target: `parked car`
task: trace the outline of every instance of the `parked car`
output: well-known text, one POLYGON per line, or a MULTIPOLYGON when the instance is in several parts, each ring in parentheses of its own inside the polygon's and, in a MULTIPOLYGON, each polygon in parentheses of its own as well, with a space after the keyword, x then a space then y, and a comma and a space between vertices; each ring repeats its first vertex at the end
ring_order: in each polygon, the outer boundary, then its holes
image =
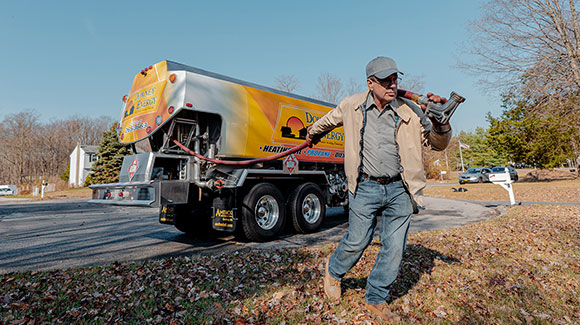
POLYGON ((494 179, 496 177, 495 174, 501 174, 505 173, 505 168, 508 168, 511 180, 515 182, 519 179, 517 172, 513 167, 510 166, 506 167, 502 166, 500 167, 494 167, 491 169, 491 173, 489 175, 489 179, 490 181, 494 179))
POLYGON ((15 195, 16 193, 16 186, 14 185, 0 185, 0 196, 9 195, 15 195))
POLYGON ((480 183, 489 182, 489 178, 488 176, 491 171, 489 168, 469 168, 459 176, 459 182, 460 184, 471 183, 480 183))

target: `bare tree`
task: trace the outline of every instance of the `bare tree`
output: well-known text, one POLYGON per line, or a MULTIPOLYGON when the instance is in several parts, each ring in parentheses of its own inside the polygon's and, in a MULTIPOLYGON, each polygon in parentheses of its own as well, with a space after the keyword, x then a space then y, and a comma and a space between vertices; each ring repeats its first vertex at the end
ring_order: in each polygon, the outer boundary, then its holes
POLYGON ((298 88, 299 83, 297 79, 294 75, 279 75, 275 77, 276 82, 276 86, 275 87, 280 90, 283 91, 291 93, 296 89, 298 88))
POLYGON ((347 96, 364 92, 367 88, 367 85, 363 82, 358 80, 351 77, 346 84, 345 91, 347 96))
POLYGON ((34 157, 39 147, 36 141, 42 134, 38 134, 39 126, 36 112, 20 112, 22 113, 12 114, 5 117, 2 123, 4 127, 3 132, 0 136, 0 143, 3 162, 9 166, 9 174, 1 177, 11 183, 15 183, 19 184, 32 181, 34 177, 34 157))
POLYGON ((343 85, 339 78, 327 72, 322 74, 318 77, 318 81, 316 87, 318 93, 316 97, 322 100, 332 104, 337 104, 343 95, 344 92, 343 85))
POLYGON ((411 91, 418 94, 422 94, 425 90, 424 91, 425 84, 423 75, 415 76, 413 76, 405 74, 405 75, 401 80, 399 83, 398 88, 411 91))
POLYGON ((459 66, 485 77, 492 87, 505 91, 505 87, 520 87, 519 91, 531 96, 564 95, 577 92, 580 88, 580 31, 577 12, 575 6, 575 0, 491 0, 483 7, 484 15, 477 21, 472 24, 473 39, 466 48, 468 53, 475 58, 475 62, 461 62, 459 66))
POLYGON ((73 144, 72 149, 78 143, 88 145, 98 145, 101 139, 102 133, 108 130, 115 121, 110 117, 104 116, 92 118, 74 116, 67 120, 58 121, 57 123, 60 123, 63 130, 66 134, 66 136, 73 144))
POLYGON ((6 116, 0 124, 0 169, 0 183, 21 184, 33 184, 42 178, 46 180, 58 178, 66 168, 69 156, 77 143, 84 144, 98 144, 104 131, 108 130, 113 120, 109 117, 100 117, 95 119, 74 117, 68 120, 59 120, 44 124, 38 122, 38 114, 33 111, 27 111, 6 116))

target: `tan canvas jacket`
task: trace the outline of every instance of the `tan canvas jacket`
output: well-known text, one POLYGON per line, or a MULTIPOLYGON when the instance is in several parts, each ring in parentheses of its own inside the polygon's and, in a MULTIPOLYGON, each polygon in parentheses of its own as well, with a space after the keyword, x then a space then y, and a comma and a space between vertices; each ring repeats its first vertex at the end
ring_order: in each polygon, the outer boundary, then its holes
MULTIPOLYGON (((396 127, 396 139, 399 149, 400 162, 403 169, 402 177, 405 184, 416 204, 422 205, 422 191, 426 185, 426 180, 423 163, 422 145, 437 150, 443 150, 447 147, 452 133, 450 128, 443 132, 436 132, 428 119, 424 115, 420 107, 406 99, 396 98, 399 106, 397 110, 400 120, 396 127)), ((363 113, 361 109, 369 94, 369 89, 365 93, 352 95, 342 100, 338 106, 314 123, 309 132, 311 136, 331 130, 336 127, 343 126, 345 133, 345 171, 347 178, 349 191, 355 194, 358 180, 358 168, 360 164, 360 134, 363 124, 363 113)))

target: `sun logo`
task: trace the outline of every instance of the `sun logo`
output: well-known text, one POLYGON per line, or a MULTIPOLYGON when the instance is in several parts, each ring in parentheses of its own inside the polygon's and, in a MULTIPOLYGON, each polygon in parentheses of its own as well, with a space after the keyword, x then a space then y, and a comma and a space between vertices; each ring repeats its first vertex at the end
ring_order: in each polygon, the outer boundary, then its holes
POLYGON ((302 139, 306 139, 307 130, 302 121, 298 117, 292 116, 287 120, 286 125, 281 127, 281 135, 282 137, 302 139))

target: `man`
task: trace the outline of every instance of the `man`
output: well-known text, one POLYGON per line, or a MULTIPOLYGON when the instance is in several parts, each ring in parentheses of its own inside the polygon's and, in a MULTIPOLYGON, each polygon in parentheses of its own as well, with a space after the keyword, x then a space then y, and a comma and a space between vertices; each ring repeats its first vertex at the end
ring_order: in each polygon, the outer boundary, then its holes
MULTIPOLYGON (((324 281, 325 294, 337 304, 341 294, 340 281, 349 270, 355 265, 371 242, 379 215, 382 219, 379 229, 380 249, 373 267, 368 278, 365 298, 370 312, 386 320, 396 320, 397 316, 388 309, 387 300, 390 285, 396 280, 406 243, 410 218, 422 202, 420 197, 426 181, 423 165, 422 145, 441 151, 446 148, 452 135, 449 124, 442 125, 425 117, 422 110, 412 102, 397 97, 398 69, 394 60, 386 57, 377 57, 368 63, 366 70, 368 89, 365 93, 353 95, 342 100, 339 105, 308 128, 307 140, 315 145, 324 133, 340 126, 344 126, 345 136, 345 172, 348 180, 349 198, 349 227, 334 253, 327 259, 324 281)), ((445 102, 444 98, 428 94, 430 100, 445 102)))

